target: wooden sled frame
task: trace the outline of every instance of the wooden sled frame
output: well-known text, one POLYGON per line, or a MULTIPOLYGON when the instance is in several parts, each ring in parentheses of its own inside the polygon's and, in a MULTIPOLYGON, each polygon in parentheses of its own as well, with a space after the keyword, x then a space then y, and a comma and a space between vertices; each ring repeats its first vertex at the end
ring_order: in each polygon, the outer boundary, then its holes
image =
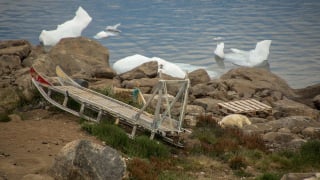
POLYGON ((188 95, 189 79, 181 80, 160 80, 155 89, 151 97, 141 109, 139 109, 122 102, 94 91, 81 86, 74 81, 68 75, 64 73, 60 67, 56 67, 56 72, 59 78, 60 86, 53 85, 33 68, 32 75, 32 82, 44 98, 53 105, 67 112, 90 121, 99 123, 101 119, 102 115, 110 115, 116 118, 116 121, 133 127, 130 137, 134 138, 137 128, 146 130, 151 132, 150 139, 153 139, 156 134, 162 138, 165 141, 179 147, 183 147, 183 145, 180 141, 180 134, 187 131, 181 127, 183 122, 185 109, 188 95), (155 115, 152 115, 144 111, 151 102, 158 92, 159 97, 163 97, 166 99, 167 107, 163 113, 160 112, 161 98, 158 99, 155 115), (178 82, 183 83, 175 99, 170 104, 168 98, 164 97, 167 95, 166 84, 170 82, 173 83, 178 82), (179 120, 173 119, 170 114, 172 108, 174 104, 180 98, 184 98, 183 106, 181 109, 179 120), (69 100, 74 100, 81 105, 79 111, 71 109, 67 105, 69 100), (63 102, 58 102, 50 96, 54 93, 58 93, 64 96, 63 102), (96 117, 83 114, 86 108, 90 109, 98 113, 96 117), (40 81, 33 77, 40 77, 46 82, 40 81), (117 110, 123 108, 123 110, 119 111, 117 110))

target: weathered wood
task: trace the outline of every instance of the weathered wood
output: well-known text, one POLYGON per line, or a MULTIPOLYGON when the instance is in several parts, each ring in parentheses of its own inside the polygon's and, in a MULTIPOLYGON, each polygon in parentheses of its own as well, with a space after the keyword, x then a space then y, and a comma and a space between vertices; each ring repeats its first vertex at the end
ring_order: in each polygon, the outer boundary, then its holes
MULTIPOLYGON (((68 76, 59 68, 56 69, 61 85, 59 86, 43 84, 32 78, 32 81, 43 97, 55 106, 74 115, 84 118, 91 121, 98 122, 100 121, 103 114, 108 114, 116 117, 116 125, 120 122, 132 126, 133 128, 130 136, 134 138, 137 128, 142 128, 151 132, 150 139, 154 138, 155 134, 159 134, 165 140, 176 145, 181 147, 183 145, 179 142, 175 142, 167 136, 168 132, 178 134, 185 131, 181 127, 183 118, 180 117, 178 121, 171 117, 171 109, 176 101, 185 93, 183 106, 181 114, 183 116, 186 103, 187 90, 185 89, 189 87, 189 80, 180 81, 185 84, 183 84, 174 100, 170 103, 168 98, 168 94, 165 80, 160 80, 148 102, 140 109, 134 107, 112 98, 86 88, 79 85, 68 76), (158 92, 158 103, 155 112, 155 116, 144 111, 148 105, 150 105, 151 101, 158 92), (71 99, 75 100, 80 106, 80 110, 76 111, 68 107, 68 101, 71 99), (65 96, 63 103, 60 103, 51 97, 51 93, 58 93, 65 96), (97 117, 91 117, 84 113, 86 108, 93 110, 98 113, 97 117), (162 97, 164 96, 167 107, 164 113, 161 114, 162 97)), ((168 82, 172 83, 175 81, 169 81, 168 82)))
POLYGON ((250 99, 246 100, 242 100, 227 102, 222 103, 218 103, 218 106, 220 110, 228 114, 229 113, 249 113, 264 112, 271 113, 272 109, 272 107, 265 104, 254 99, 250 99))

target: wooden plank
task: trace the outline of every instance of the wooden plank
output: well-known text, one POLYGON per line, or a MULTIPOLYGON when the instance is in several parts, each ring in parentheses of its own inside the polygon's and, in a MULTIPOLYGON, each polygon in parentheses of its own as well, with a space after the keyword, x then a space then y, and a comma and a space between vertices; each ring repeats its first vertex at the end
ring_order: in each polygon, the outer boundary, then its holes
POLYGON ((240 102, 242 103, 242 104, 255 110, 257 110, 261 108, 256 105, 249 102, 252 102, 249 100, 244 100, 240 102))
POLYGON ((258 101, 254 99, 252 99, 251 102, 257 104, 262 107, 264 107, 268 109, 272 109, 272 107, 258 101))
POLYGON ((269 106, 254 99, 249 99, 247 100, 241 100, 229 102, 219 103, 218 102, 218 107, 227 109, 227 111, 231 111, 233 113, 253 113, 261 111, 268 111, 272 110, 272 107, 269 106))
POLYGON ((235 106, 236 106, 242 110, 243 111, 253 111, 254 109, 250 107, 244 106, 241 102, 237 101, 233 101, 235 102, 231 102, 228 104, 235 106))
POLYGON ((228 104, 229 103, 219 103, 217 104, 227 109, 228 110, 232 111, 233 112, 237 112, 242 110, 238 108, 228 104))
MULTIPOLYGON (((104 98, 100 96, 98 96, 89 91, 90 92, 71 86, 54 86, 54 89, 59 91, 62 92, 68 91, 69 95, 79 100, 88 104, 93 105, 106 111, 110 112, 114 114, 119 114, 122 118, 133 121, 132 118, 139 110, 139 109, 128 108, 109 99, 104 98)), ((151 123, 153 122, 154 116, 150 114, 142 113, 140 117, 140 122, 142 126, 151 128, 151 123)), ((159 130, 173 131, 177 131, 178 129, 173 127, 166 121, 165 121, 160 125, 159 130)), ((174 122, 174 123, 174 126, 178 123, 174 122)))
POLYGON ((140 110, 136 108, 119 101, 80 86, 74 87, 72 82, 71 86, 59 86, 47 85, 46 86, 48 89, 48 94, 47 94, 42 87, 46 84, 40 84, 38 81, 37 83, 33 77, 32 82, 34 83, 41 94, 52 104, 72 114, 92 121, 99 122, 101 118, 102 114, 109 114, 115 117, 123 123, 133 126, 141 128, 142 127, 147 130, 151 132, 151 138, 156 134, 158 134, 164 138, 167 141, 177 146, 184 147, 180 142, 175 142, 172 138, 165 136, 169 132, 177 132, 175 133, 185 132, 181 127, 178 121, 166 115, 163 115, 162 120, 163 120, 155 130, 153 126, 154 120, 154 115, 149 114, 145 112, 140 112, 140 110), (62 103, 56 101, 49 96, 48 95, 51 91, 65 95, 65 103, 61 104, 62 103), (73 110, 68 107, 66 102, 71 98, 77 101, 81 106, 79 112, 73 110), (87 115, 83 114, 85 108, 89 108, 93 110, 98 112, 98 117, 90 117, 87 115), (139 112, 139 119, 136 121, 135 117, 139 112))

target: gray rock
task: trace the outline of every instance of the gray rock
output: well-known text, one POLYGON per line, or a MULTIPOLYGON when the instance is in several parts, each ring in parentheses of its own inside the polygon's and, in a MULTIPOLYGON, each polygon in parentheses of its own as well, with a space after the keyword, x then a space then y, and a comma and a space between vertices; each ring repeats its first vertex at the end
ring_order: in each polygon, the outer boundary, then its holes
POLYGON ((197 116, 189 115, 185 115, 184 119, 184 123, 186 126, 187 127, 193 127, 197 125, 198 119, 197 121, 197 116))
POLYGON ((28 41, 24 40, 9 40, 7 41, 0 41, 0 56, 6 55, 9 56, 17 56, 21 61, 21 62, 30 54, 31 50, 31 45, 28 41))
POLYGON ((193 104, 196 105, 203 107, 206 111, 206 112, 210 111, 208 112, 217 112, 218 110, 218 103, 224 102, 223 101, 210 98, 206 97, 205 98, 201 98, 194 100, 193 104))
POLYGON ((294 134, 290 133, 276 132, 269 132, 265 134, 264 133, 263 138, 265 141, 279 144, 283 144, 288 143, 294 139, 298 138, 298 136, 294 134))
POLYGON ((196 115, 200 115, 204 113, 205 113, 205 109, 201 106, 195 105, 187 105, 186 108, 186 114, 190 115, 194 115, 198 116, 196 115))
POLYGON ((310 118, 306 116, 288 116, 290 117, 281 118, 277 120, 267 122, 266 124, 273 127, 273 131, 277 131, 282 128, 286 128, 290 130, 292 132, 300 133, 303 129, 310 126, 313 127, 320 127, 320 123, 317 121, 313 120, 310 118))
POLYGON ((282 176, 281 180, 316 180, 320 178, 320 174, 319 172, 317 173, 289 173, 282 176))
POLYGON ((197 84, 204 83, 206 83, 210 81, 210 78, 206 70, 202 69, 198 69, 194 71, 193 71, 188 74, 188 76, 190 80, 191 86, 193 86, 197 84))
POLYGON ((304 137, 311 138, 320 138, 320 127, 307 127, 301 131, 301 133, 304 137))
POLYGON ((106 73, 104 69, 109 67, 109 53, 108 49, 103 46, 98 42, 88 38, 82 37, 75 38, 65 38, 59 41, 59 43, 52 47, 48 53, 38 57, 35 59, 33 64, 39 72, 41 72, 49 76, 55 76, 55 68, 58 64, 69 76, 80 78, 89 79, 102 72, 106 73))
POLYGON ((16 93, 14 88, 12 87, 7 87, 5 88, 1 88, 0 95, 0 100, 1 98, 0 105, 0 109, 1 109, 5 111, 11 110, 15 108, 19 103, 21 99, 17 93, 16 93))
POLYGON ((4 55, 0 55, 0 75, 7 75, 20 68, 21 68, 21 59, 17 56, 4 55))
POLYGON ((283 133, 291 133, 290 129, 289 129, 285 127, 284 128, 280 128, 278 131, 278 132, 283 133))
POLYGON ((104 147, 86 140, 77 140, 72 142, 71 142, 64 146, 55 159, 53 166, 49 169, 49 175, 53 177, 58 180, 67 179, 83 179, 112 180, 121 179, 124 175, 126 167, 125 163, 119 153, 115 150, 107 146, 104 147))
POLYGON ((126 80, 121 83, 121 87, 125 88, 132 89, 136 87, 140 87, 138 88, 144 93, 151 93, 152 88, 158 83, 158 79, 156 78, 151 78, 153 79, 147 78, 142 78, 140 79, 126 80))
POLYGON ((319 120, 320 116, 320 111, 310 108, 310 107, 295 101, 288 99, 284 99, 273 103, 273 107, 274 105, 276 110, 286 114, 289 116, 307 116, 315 120, 319 120))
POLYGON ((154 78, 157 76, 158 72, 158 65, 157 61, 152 61, 143 64, 129 71, 119 75, 122 81, 123 80, 130 80, 134 79, 149 78, 154 78))
POLYGON ((256 92, 261 92, 262 89, 262 94, 267 95, 266 93, 272 92, 274 91, 278 91, 287 96, 290 97, 295 95, 293 91, 285 81, 279 77, 269 71, 263 69, 257 68, 252 68, 242 67, 240 68, 232 69, 225 74, 221 76, 221 80, 224 80, 231 90, 233 90, 240 94, 244 97, 248 98, 253 97, 256 92))
POLYGON ((243 131, 250 133, 265 134, 263 133, 271 132, 273 129, 273 127, 265 123, 257 123, 249 125, 248 125, 244 127, 243 126, 243 131))
POLYGON ((303 144, 307 142, 307 140, 296 138, 298 139, 294 139, 292 140, 284 146, 279 149, 288 149, 295 150, 300 149, 300 148, 303 144))
POLYGON ((315 107, 319 110, 320 110, 320 95, 318 95, 316 96, 312 99, 312 101, 315 107))
POLYGON ((252 124, 261 123, 265 123, 269 120, 263 118, 255 117, 251 117, 250 120, 252 123, 252 124))
POLYGON ((114 79, 112 78, 116 76, 116 72, 111 68, 109 67, 105 67, 106 66, 102 67, 97 67, 93 73, 92 76, 96 78, 101 78, 114 79))
POLYGON ((54 178, 47 175, 33 174, 28 174, 24 176, 23 176, 21 180, 54 180, 54 178))
POLYGON ((197 98, 204 97, 208 95, 209 93, 210 92, 215 90, 215 88, 214 87, 209 85, 205 83, 201 83, 203 84, 196 84, 196 85, 191 87, 190 89, 190 93, 197 98))
POLYGON ((297 150, 302 144, 306 142, 306 140, 300 138, 297 134, 281 132, 269 132, 265 134, 262 137, 265 142, 266 146, 273 151, 277 151, 286 149, 287 150, 297 150))

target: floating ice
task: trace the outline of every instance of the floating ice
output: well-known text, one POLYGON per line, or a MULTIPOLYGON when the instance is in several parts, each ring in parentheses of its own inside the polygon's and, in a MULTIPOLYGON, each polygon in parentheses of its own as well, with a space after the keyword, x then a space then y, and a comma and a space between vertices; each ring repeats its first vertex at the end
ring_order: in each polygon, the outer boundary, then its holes
POLYGON ((222 42, 220 43, 218 43, 216 48, 214 52, 215 54, 216 55, 221 58, 224 58, 224 43, 222 42))
POLYGON ((171 75, 171 76, 180 78, 184 78, 186 74, 181 68, 176 65, 158 57, 154 57, 150 58, 139 54, 134 54, 136 55, 129 56, 124 58, 117 61, 113 64, 113 69, 119 74, 129 71, 143 64, 144 63, 152 61, 157 61, 159 66, 158 69, 159 71, 160 69, 160 65, 162 65, 162 72, 165 74, 171 75))
POLYGON ((43 29, 39 37, 40 42, 41 42, 46 46, 53 46, 59 42, 61 38, 72 37, 77 37, 81 36, 82 31, 86 28, 91 21, 92 19, 86 11, 80 6, 76 12, 76 13, 75 17, 71 20, 67 21, 62 24, 58 25, 56 30, 48 30, 50 31, 44 30, 43 29))
POLYGON ((217 47, 215 51, 215 55, 220 56, 218 57, 223 58, 227 61, 229 61, 237 65, 244 66, 252 67, 257 66, 261 64, 268 59, 270 46, 272 41, 270 40, 264 40, 257 43, 256 48, 249 51, 245 51, 237 49, 231 49, 231 51, 233 52, 224 54, 223 50, 224 46, 223 42, 218 44, 217 43, 217 47))
POLYGON ((121 31, 117 28, 122 24, 119 23, 113 26, 107 26, 106 29, 107 31, 116 32, 120 33, 121 31))
POLYGON ((117 36, 118 34, 118 33, 106 31, 101 31, 97 33, 94 37, 95 39, 99 39, 108 38, 110 36, 117 36))

